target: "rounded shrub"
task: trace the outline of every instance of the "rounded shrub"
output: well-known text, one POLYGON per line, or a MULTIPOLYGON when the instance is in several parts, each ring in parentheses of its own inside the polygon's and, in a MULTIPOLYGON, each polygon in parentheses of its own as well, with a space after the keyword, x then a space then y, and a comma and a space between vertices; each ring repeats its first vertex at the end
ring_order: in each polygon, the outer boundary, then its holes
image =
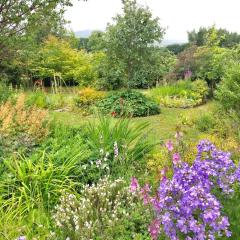
POLYGON ((85 88, 78 92, 78 96, 75 98, 75 102, 77 106, 81 107, 85 107, 88 106, 93 105, 98 101, 104 98, 105 97, 105 93, 102 91, 98 91, 92 88, 88 88, 90 87, 86 88, 85 88))
POLYGON ((112 114, 112 116, 121 117, 119 116, 136 117, 140 117, 159 114, 160 113, 160 109, 157 103, 156 103, 152 100, 141 93, 137 91, 129 90, 125 91, 121 91, 112 93, 97 104, 97 107, 100 112, 107 114, 112 114))

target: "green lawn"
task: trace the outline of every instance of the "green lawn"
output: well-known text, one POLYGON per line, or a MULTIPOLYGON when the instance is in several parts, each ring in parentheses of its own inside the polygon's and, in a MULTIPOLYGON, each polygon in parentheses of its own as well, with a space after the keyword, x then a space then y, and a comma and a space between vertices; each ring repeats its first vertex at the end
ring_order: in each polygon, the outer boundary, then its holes
MULTIPOLYGON (((150 137, 156 141, 163 140, 174 137, 176 127, 181 121, 182 118, 191 119, 200 115, 205 112, 210 111, 213 107, 214 103, 210 102, 206 104, 195 108, 187 109, 166 108, 162 108, 161 114, 153 116, 137 118, 132 119, 134 122, 147 121, 150 123, 150 127, 149 131, 150 137)), ((58 112, 52 111, 51 116, 53 117, 54 121, 68 125, 75 126, 79 126, 84 122, 93 120, 94 118, 93 116, 83 117, 80 113, 74 112, 58 112)), ((193 127, 187 127, 187 137, 195 139, 199 132, 193 127)))

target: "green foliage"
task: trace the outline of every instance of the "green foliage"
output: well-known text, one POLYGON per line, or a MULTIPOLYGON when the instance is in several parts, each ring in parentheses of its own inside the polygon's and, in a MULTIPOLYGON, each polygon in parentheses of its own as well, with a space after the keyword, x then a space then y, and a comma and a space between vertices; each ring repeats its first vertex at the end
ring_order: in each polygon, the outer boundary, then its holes
MULTIPOLYGON (((191 79, 202 79, 206 81, 211 88, 211 94, 213 95, 217 83, 220 82, 224 74, 225 69, 225 65, 229 60, 232 50, 227 49, 216 46, 214 43, 209 43, 209 45, 200 47, 192 46, 186 49, 178 55, 178 59, 173 71, 176 79, 185 78, 188 71, 191 73, 191 79)), ((213 39, 208 41, 214 41, 213 39)))
POLYGON ((240 117, 240 66, 239 62, 231 62, 228 67, 226 71, 222 82, 220 83, 216 92, 216 97, 221 104, 225 110, 229 111, 234 110, 240 117))
POLYGON ((169 51, 165 48, 161 48, 155 47, 150 50, 149 52, 148 59, 146 59, 145 63, 139 66, 138 70, 136 66, 136 71, 132 79, 132 83, 129 85, 133 88, 147 88, 156 86, 158 84, 163 81, 164 77, 172 70, 176 62, 176 57, 169 51))
POLYGON ((91 51, 100 51, 104 50, 105 47, 104 34, 102 31, 93 31, 89 37, 88 39, 87 48, 91 51))
POLYGON ((86 144, 82 139, 82 134, 81 129, 74 129, 56 125, 51 128, 50 134, 34 152, 25 156, 18 154, 3 160, 0 169, 1 173, 0 182, 0 191, 3 202, 4 200, 3 208, 8 209, 17 208, 18 216, 24 213, 29 212, 37 208, 42 208, 48 211, 58 200, 62 190, 64 189, 73 191, 81 187, 81 185, 87 182, 84 178, 84 170, 83 166, 88 160, 90 153, 86 144))
POLYGON ((34 92, 31 92, 31 93, 27 95, 26 104, 28 106, 37 106, 39 108, 47 108, 48 106, 47 96, 44 92, 38 91, 34 92))
MULTIPOLYGON (((230 228, 231 233, 232 231, 232 235, 230 239, 237 239, 240 234, 240 230, 238 226, 239 221, 238 220, 240 216, 240 206, 239 202, 240 194, 240 190, 238 186, 237 188, 236 186, 234 195, 229 199, 227 200, 220 194, 219 193, 219 198, 223 204, 223 210, 226 215, 229 216, 230 228)), ((222 238, 225 239, 229 239, 227 238, 222 238)))
POLYGON ((205 114, 204 114, 197 118, 195 122, 197 129, 202 132, 207 132, 213 130, 213 127, 214 129, 216 123, 215 122, 214 118, 211 114, 207 113, 205 114))
POLYGON ((37 56, 34 60, 31 66, 31 70, 35 77, 45 78, 49 78, 53 80, 56 78, 60 78, 60 81, 65 82, 72 82, 78 83, 83 86, 88 86, 93 85, 97 77, 97 73, 95 69, 95 65, 98 61, 99 57, 99 53, 93 54, 89 54, 83 50, 79 51, 71 47, 70 42, 50 36, 44 43, 37 56))
POLYGON ((190 45, 190 46, 180 53, 179 53, 177 57, 177 61, 173 71, 173 76, 170 75, 170 80, 168 77, 167 80, 169 80, 171 83, 171 80, 181 79, 185 78, 185 72, 187 71, 191 71, 193 74, 195 71, 195 58, 194 56, 197 50, 197 49, 196 45, 190 45), (172 76, 175 79, 171 79, 172 76))
POLYGON ((4 84, 0 82, 0 104, 8 100, 9 98, 13 93, 13 92, 9 87, 4 84))
POLYGON ((211 87, 212 92, 212 94, 215 87, 216 87, 216 83, 220 81, 221 80, 224 73, 224 67, 223 63, 227 61, 225 59, 227 56, 228 50, 218 47, 214 46, 212 47, 202 47, 197 49, 195 56, 195 71, 194 75, 199 78, 208 81, 208 82, 211 87))
POLYGON ((41 91, 38 91, 34 92, 27 93, 26 104, 28 107, 33 106, 37 106, 35 107, 53 110, 62 109, 69 109, 73 108, 74 104, 74 102, 73 97, 63 93, 55 93, 57 94, 46 93, 41 91))
POLYGON ((149 9, 138 5, 136 0, 123 1, 123 14, 115 16, 115 25, 108 25, 106 34, 105 35, 105 49, 107 58, 106 65, 106 77, 111 81, 107 81, 113 86, 120 87, 130 87, 138 71, 143 67, 146 69, 145 64, 151 65, 150 64, 152 57, 153 44, 160 41, 163 35, 164 31, 159 25, 159 18, 153 18, 152 14, 149 9), (108 75, 108 70, 113 69, 110 73, 111 79, 108 75), (111 80, 112 76, 115 78, 111 80), (116 72, 116 74, 112 73, 116 72))
POLYGON ((240 36, 238 33, 234 32, 230 32, 225 29, 216 29, 215 26, 213 26, 209 28, 202 27, 197 31, 195 30, 188 32, 188 39, 190 43, 193 43, 199 46, 207 45, 209 42, 208 40, 210 36, 215 37, 211 39, 215 39, 214 42, 221 47, 232 47, 240 43, 240 36))
POLYGON ((5 171, 3 175, 2 173, 0 184, 0 192, 2 197, 5 201, 3 206, 7 208, 18 208, 23 212, 18 212, 18 214, 22 214, 40 206, 47 209, 57 201, 62 189, 72 189, 75 184, 70 179, 69 172, 76 167, 76 160, 70 159, 61 166, 56 165, 52 159, 50 158, 43 152, 41 156, 38 155, 38 158, 29 158, 21 157, 17 159, 6 159, 3 164, 5 171))
POLYGON ((159 114, 160 112, 159 106, 153 101, 138 91, 129 90, 127 91, 123 91, 115 92, 111 94, 97 104, 97 108, 98 108, 100 112, 107 114, 111 114, 118 117, 120 116, 135 117, 139 117, 152 115, 159 114))
POLYGON ((134 124, 128 119, 118 119, 116 122, 114 119, 107 117, 100 117, 98 123, 94 122, 89 124, 86 137, 91 150, 93 151, 93 156, 94 162, 100 158, 101 159, 103 155, 107 155, 107 158, 111 160, 108 164, 109 170, 112 175, 122 176, 121 174, 127 175, 131 176, 132 172, 137 169, 141 168, 144 163, 142 161, 145 155, 150 152, 153 148, 153 143, 147 137, 147 131, 148 123, 145 122, 134 124))
POLYGON ((183 51, 188 47, 189 47, 189 43, 185 43, 181 44, 171 44, 166 46, 167 49, 171 52, 172 52, 176 55, 177 55, 183 51))
POLYGON ((197 80, 193 82, 185 80, 181 80, 183 81, 178 81, 177 83, 170 85, 163 86, 153 89, 150 91, 150 95, 158 102, 162 105, 168 107, 186 108, 191 107, 197 106, 202 104, 205 103, 209 92, 209 89, 206 82, 202 80, 197 80))
MULTIPOLYGON (((15 48, 15 44, 20 36, 27 32, 30 29, 36 28, 38 26, 44 21, 44 18, 49 20, 55 18, 61 21, 62 14, 63 14, 66 6, 70 6, 71 2, 68 0, 54 0, 50 2, 47 0, 24 0, 20 2, 16 1, 7 2, 9 1, 3 1, 1 4, 0 13, 1 17, 0 30, 0 59, 8 59, 12 54, 11 47, 15 48)), ((48 28, 48 34, 50 29, 48 28)))
POLYGON ((192 83, 191 81, 187 81, 181 80, 183 81, 178 81, 177 83, 169 85, 163 86, 162 86, 155 88, 151 89, 151 94, 154 96, 160 95, 164 97, 167 96, 174 96, 183 97, 189 95, 191 92, 191 87, 192 83))
MULTIPOLYGON (((36 238, 40 240, 44 240, 50 237, 50 230, 53 229, 51 222, 52 222, 50 214, 46 213, 44 210, 39 207, 39 209, 32 210, 28 215, 24 214, 21 216, 19 216, 19 212, 22 212, 20 208, 15 208, 8 211, 5 209, 0 209, 0 218, 1 222, 0 229, 0 239, 17 239, 21 236, 26 236, 27 239, 34 239, 36 238)), ((1 204, 2 207, 2 201, 1 204)))

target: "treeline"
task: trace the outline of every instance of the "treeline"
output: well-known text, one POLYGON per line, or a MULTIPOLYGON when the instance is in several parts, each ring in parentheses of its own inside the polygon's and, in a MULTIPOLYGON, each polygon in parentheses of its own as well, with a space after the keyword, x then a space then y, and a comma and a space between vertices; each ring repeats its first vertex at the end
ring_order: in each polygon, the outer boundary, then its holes
MULTIPOLYGON (((238 53, 239 35, 223 29, 217 29, 213 26, 209 28, 200 28, 198 31, 194 30, 188 33, 189 42, 182 45, 171 45, 163 48, 160 44, 166 30, 160 24, 159 19, 154 17, 149 9, 138 4, 136 0, 129 0, 123 1, 123 13, 116 16, 112 24, 108 24, 105 32, 94 31, 88 39, 77 39, 73 33, 66 30, 63 16, 65 8, 70 1, 54 1, 55 5, 48 5, 46 0, 45 6, 40 5, 38 11, 33 12, 29 11, 27 15, 28 21, 19 21, 13 17, 11 21, 16 23, 18 31, 13 32, 8 26, 5 31, 0 32, 0 38, 5 45, 0 51, 0 80, 10 84, 31 87, 37 81, 41 80, 47 85, 72 85, 89 86, 101 89, 138 88, 147 88, 185 78, 206 80, 213 91, 221 80, 232 57, 238 53), (8 41, 4 43, 3 38, 8 36, 8 41)), ((17 11, 16 5, 11 11, 17 11)))

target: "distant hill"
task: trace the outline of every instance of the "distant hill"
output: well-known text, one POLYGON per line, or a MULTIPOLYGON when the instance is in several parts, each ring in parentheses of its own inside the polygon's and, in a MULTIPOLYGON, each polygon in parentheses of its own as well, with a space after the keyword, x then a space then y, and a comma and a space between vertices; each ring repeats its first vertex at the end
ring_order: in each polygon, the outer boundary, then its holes
POLYGON ((161 43, 162 46, 167 46, 173 44, 182 44, 188 42, 182 39, 181 40, 179 39, 163 39, 163 41, 161 43))
MULTIPOLYGON (((162 46, 165 46, 173 44, 177 44, 186 43, 186 41, 182 39, 181 40, 179 39, 163 39, 163 41, 161 43, 162 46)), ((94 30, 90 29, 85 29, 87 30, 82 30, 74 32, 76 36, 76 37, 83 38, 88 38, 94 30)))
POLYGON ((94 30, 86 29, 87 30, 83 30, 74 32, 76 36, 76 37, 87 38, 89 37, 94 30))

